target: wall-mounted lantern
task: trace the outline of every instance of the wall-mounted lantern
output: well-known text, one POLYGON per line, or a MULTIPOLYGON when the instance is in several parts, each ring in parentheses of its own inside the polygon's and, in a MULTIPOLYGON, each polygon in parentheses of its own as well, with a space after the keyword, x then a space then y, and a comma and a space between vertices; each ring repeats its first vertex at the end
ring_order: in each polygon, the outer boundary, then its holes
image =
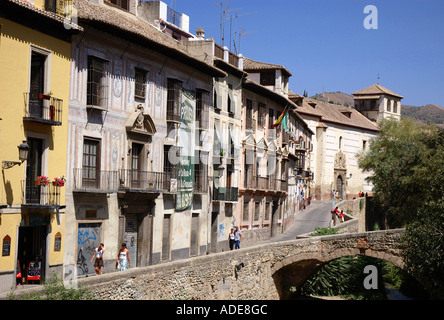
POLYGON ((26 141, 26 139, 23 143, 18 146, 19 152, 19 157, 20 161, 2 161, 2 170, 11 168, 16 165, 21 165, 28 157, 28 155, 30 148, 26 141))

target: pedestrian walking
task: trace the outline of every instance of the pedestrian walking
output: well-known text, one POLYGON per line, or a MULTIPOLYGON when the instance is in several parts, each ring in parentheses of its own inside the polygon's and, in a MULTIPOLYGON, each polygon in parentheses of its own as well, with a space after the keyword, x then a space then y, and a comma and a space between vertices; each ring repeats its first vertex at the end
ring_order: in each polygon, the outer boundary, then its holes
POLYGON ((94 253, 90 261, 92 263, 95 257, 94 268, 94 269, 97 275, 101 275, 102 273, 102 269, 104 265, 103 262, 103 256, 105 251, 104 248, 104 244, 102 243, 100 243, 98 247, 99 248, 96 248, 94 253))
POLYGON ((122 246, 118 254, 116 264, 117 262, 117 269, 120 271, 126 271, 130 266, 130 258, 128 249, 126 247, 126 243, 122 243, 122 246))
POLYGON ((232 227, 231 229, 228 240, 229 240, 229 246, 230 250, 233 250, 235 242, 235 235, 234 230, 232 227))
POLYGON ((332 218, 333 226, 336 226, 338 216, 339 212, 338 207, 336 207, 332 212, 332 218))
POLYGON ((235 245, 235 249, 240 249, 240 243, 242 236, 242 234, 240 230, 239 231, 239 227, 236 227, 235 236, 234 235, 235 245))

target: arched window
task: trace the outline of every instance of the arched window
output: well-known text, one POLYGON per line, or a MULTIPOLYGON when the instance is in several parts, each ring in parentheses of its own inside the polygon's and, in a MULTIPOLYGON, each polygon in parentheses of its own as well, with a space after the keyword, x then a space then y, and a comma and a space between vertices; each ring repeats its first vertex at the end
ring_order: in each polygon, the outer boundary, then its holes
POLYGON ((398 104, 399 102, 398 101, 394 101, 393 110, 394 113, 398 113, 398 104))
POLYGON ((387 101, 387 111, 390 112, 391 112, 391 101, 389 98, 387 101))
POLYGON ((342 136, 340 136, 339 139, 339 148, 341 151, 342 147, 342 136))

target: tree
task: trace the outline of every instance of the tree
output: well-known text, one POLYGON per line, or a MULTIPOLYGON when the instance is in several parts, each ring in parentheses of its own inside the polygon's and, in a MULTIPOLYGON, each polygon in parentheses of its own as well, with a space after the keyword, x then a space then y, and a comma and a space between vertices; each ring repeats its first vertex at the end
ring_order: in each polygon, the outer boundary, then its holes
POLYGON ((371 141, 369 151, 361 154, 358 159, 359 166, 365 171, 373 173, 369 178, 373 183, 375 199, 382 208, 385 214, 386 226, 392 227, 401 227, 413 219, 415 213, 412 209, 416 206, 420 198, 420 189, 409 178, 414 174, 414 169, 421 161, 421 155, 425 147, 421 140, 424 134, 423 130, 419 127, 410 119, 399 121, 389 119, 380 121, 380 131, 377 137, 371 141))
POLYGON ((385 212, 386 226, 391 227, 406 227, 406 233, 403 241, 405 266, 411 274, 420 279, 433 296, 444 296, 444 148, 444 132, 434 127, 417 125, 410 119, 400 121, 392 120, 384 120, 380 122, 380 131, 377 137, 371 141, 369 151, 360 155, 358 161, 359 166, 366 171, 373 173, 370 179, 374 185, 375 200, 385 212))

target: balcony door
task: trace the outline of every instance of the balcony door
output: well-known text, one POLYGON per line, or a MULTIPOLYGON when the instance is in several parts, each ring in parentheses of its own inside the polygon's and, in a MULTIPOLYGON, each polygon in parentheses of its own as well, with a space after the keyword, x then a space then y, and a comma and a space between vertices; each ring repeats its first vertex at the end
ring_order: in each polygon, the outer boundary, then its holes
POLYGON ((43 101, 40 97, 41 94, 44 94, 45 68, 46 56, 42 54, 36 52, 32 52, 31 61, 30 84, 29 109, 29 116, 33 117, 42 118, 43 116, 43 101))
POLYGON ((84 139, 83 151, 82 182, 83 187, 92 188, 99 188, 100 182, 100 156, 99 158, 100 141, 91 139, 84 139))
POLYGON ((26 176, 25 189, 26 203, 33 203, 40 204, 40 186, 35 185, 35 181, 37 177, 42 175, 42 166, 43 144, 43 140, 35 138, 28 138, 28 144, 30 147, 30 151, 29 151, 26 169, 26 176))
POLYGON ((147 176, 144 180, 143 178, 142 165, 142 156, 143 144, 134 143, 132 144, 131 159, 131 174, 130 172, 131 180, 131 188, 142 188, 143 180, 147 181, 147 176))

